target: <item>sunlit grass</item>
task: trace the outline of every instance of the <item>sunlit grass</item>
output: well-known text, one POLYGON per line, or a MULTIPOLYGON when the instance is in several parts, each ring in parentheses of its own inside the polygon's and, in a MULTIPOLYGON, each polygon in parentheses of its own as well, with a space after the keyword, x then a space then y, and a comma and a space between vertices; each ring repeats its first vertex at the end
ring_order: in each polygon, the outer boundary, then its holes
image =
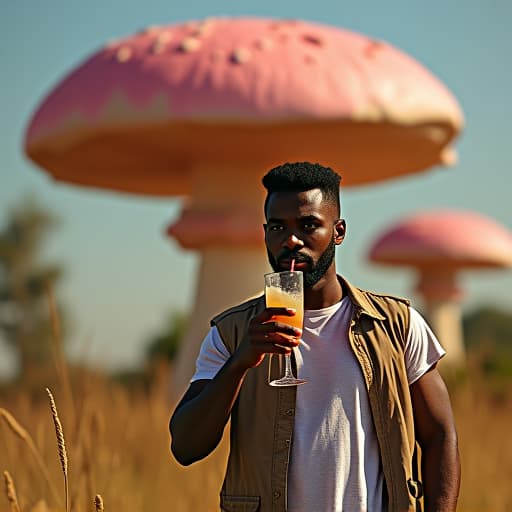
MULTIPOLYGON (((128 389, 99 376, 84 373, 79 382, 74 382, 76 417, 72 416, 71 408, 59 405, 59 413, 66 436, 70 505, 73 512, 94 510, 96 495, 101 495, 106 510, 133 511, 218 511, 218 496, 225 466, 226 452, 225 442, 214 456, 189 468, 182 468, 173 459, 169 451, 170 440, 167 426, 171 408, 164 387, 155 384, 149 389, 128 389)), ((26 443, 0 417, 0 470, 8 470, 14 484, 21 510, 37 512, 64 510, 64 494, 57 500, 26 443)), ((44 463, 54 488, 63 489, 61 461, 57 450, 54 424, 46 393, 43 386, 40 393, 26 391, 20 385, 17 390, 1 395, 0 404, 31 435, 44 463)), ((0 510, 10 510, 7 494, 3 491, 0 495, 0 510)), ((53 383, 52 388, 56 401, 60 398, 59 391, 53 383)))
MULTIPOLYGON (((170 455, 168 425, 171 408, 165 371, 149 385, 122 386, 92 372, 82 371, 73 374, 73 406, 66 402, 57 381, 38 386, 21 384, 1 392, 0 407, 9 412, 32 439, 48 473, 49 483, 29 446, 0 417, 0 471, 8 471, 14 485, 20 509, 25 512, 64 511, 64 497, 61 462, 57 450, 54 425, 45 390, 46 384, 51 388, 59 405, 59 413, 65 433, 69 464, 69 499, 72 512, 83 512, 95 509, 95 497, 100 494, 106 510, 166 512, 218 511, 218 496, 222 480, 227 452, 226 442, 207 460, 187 468, 180 467, 170 455), (62 496, 55 496, 51 489, 57 489, 62 496)), ((463 476, 459 511, 512 511, 512 490, 509 483, 512 470, 512 444, 509 439, 512 422, 512 388, 510 383, 489 381, 471 373, 464 380, 450 386, 459 434, 463 476)), ((0 494, 0 510, 11 510, 6 491, 0 494)))

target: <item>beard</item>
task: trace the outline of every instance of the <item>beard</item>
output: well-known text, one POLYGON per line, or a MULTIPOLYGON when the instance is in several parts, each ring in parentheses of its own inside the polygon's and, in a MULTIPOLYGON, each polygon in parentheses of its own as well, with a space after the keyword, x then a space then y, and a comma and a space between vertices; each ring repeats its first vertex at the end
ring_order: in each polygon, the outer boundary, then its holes
POLYGON ((307 263, 310 265, 310 269, 303 272, 304 286, 305 288, 309 288, 316 284, 325 274, 333 262, 335 255, 335 244, 334 239, 331 239, 329 245, 319 258, 315 265, 313 261, 309 256, 303 255, 297 252, 285 250, 280 256, 277 261, 267 248, 268 259, 270 264, 275 272, 279 272, 281 269, 279 268, 279 260, 287 259, 295 259, 296 263, 307 263))

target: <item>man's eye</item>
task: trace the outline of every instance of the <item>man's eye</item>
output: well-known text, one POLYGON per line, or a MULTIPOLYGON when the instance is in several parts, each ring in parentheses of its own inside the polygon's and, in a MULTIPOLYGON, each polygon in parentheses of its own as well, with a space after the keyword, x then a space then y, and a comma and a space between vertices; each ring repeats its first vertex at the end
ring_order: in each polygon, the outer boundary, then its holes
POLYGON ((270 225, 269 228, 270 231, 278 231, 282 230, 282 226, 278 225, 270 225))
POLYGON ((308 231, 312 231, 316 229, 317 227, 318 226, 314 223, 308 222, 309 223, 305 223, 303 227, 304 227, 304 229, 308 231))

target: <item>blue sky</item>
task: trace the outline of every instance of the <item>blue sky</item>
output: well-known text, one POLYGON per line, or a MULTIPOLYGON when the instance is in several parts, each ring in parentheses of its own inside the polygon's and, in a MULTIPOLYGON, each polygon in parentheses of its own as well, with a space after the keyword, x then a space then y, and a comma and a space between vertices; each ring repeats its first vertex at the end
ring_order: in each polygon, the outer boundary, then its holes
MULTIPOLYGON (((466 128, 458 143, 459 163, 451 169, 434 169, 428 173, 371 187, 342 191, 343 208, 349 231, 343 248, 337 255, 338 268, 356 284, 368 288, 413 297, 414 276, 409 271, 389 270, 369 265, 365 258, 369 246, 380 231, 401 217, 419 210, 442 207, 476 210, 512 229, 512 140, 510 134, 512 77, 511 42, 508 25, 512 16, 512 3, 505 1, 402 1, 372 2, 365 0, 346 2, 289 0, 248 2, 219 0, 210 3, 192 0, 186 2, 152 1, 147 2, 54 0, 43 2, 20 0, 0 5, 0 42, 1 84, 0 105, 0 227, 6 220, 8 209, 30 193, 55 211, 63 223, 50 240, 45 253, 46 260, 62 262, 66 275, 59 293, 69 310, 73 326, 70 347, 72 354, 112 367, 136 364, 142 352, 144 341, 160 327, 169 309, 189 309, 196 277, 197 258, 163 235, 166 225, 180 214, 179 200, 141 198, 56 184, 23 157, 22 146, 24 132, 33 109, 65 74, 110 39, 126 36, 147 26, 220 15, 297 18, 331 24, 388 41, 423 63, 452 90, 465 112, 466 128)), ((487 302, 512 310, 512 271, 465 273, 460 280, 466 290, 465 310, 487 302)), ((12 364, 0 346, 0 371, 12 364)))

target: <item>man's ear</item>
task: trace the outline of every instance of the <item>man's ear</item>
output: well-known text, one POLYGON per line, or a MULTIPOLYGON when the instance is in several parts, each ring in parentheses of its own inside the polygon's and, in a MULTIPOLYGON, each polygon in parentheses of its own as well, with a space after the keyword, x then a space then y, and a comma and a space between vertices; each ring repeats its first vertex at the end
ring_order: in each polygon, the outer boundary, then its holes
POLYGON ((344 219, 338 219, 335 224, 334 227, 334 241, 336 245, 340 245, 343 241, 345 237, 346 231, 346 223, 344 219))

